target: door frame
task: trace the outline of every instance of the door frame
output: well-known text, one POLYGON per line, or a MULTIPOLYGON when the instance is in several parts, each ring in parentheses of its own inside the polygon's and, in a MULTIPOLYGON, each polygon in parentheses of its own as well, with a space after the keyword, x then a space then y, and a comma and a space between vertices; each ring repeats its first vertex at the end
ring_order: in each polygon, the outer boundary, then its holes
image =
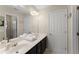
POLYGON ((73 15, 74 19, 72 19, 76 21, 73 23, 77 23, 73 25, 77 26, 76 27, 76 29, 74 33, 76 34, 75 37, 73 33, 74 38, 72 39, 76 38, 76 52, 73 52, 79 54, 79 37, 77 36, 77 32, 79 32, 78 25, 79 25, 78 21, 79 22, 78 16, 79 16, 78 12, 79 10, 78 6, 76 6, 74 7, 75 11, 76 12, 72 12, 75 13, 74 17, 73 15), (75 17, 75 15, 76 15, 76 16, 75 17))
MULTIPOLYGON (((71 23, 71 30, 72 32, 71 32, 71 44, 70 44, 70 49, 71 49, 69 52, 69 53, 78 54, 79 52, 78 52, 79 50, 78 50, 78 46, 79 46, 78 44, 79 44, 79 42, 78 42, 78 36, 77 36, 77 32, 78 32, 78 10, 77 9, 78 6, 77 5, 72 5, 72 6, 71 5, 69 9, 70 9, 70 11, 68 15, 71 13, 70 19, 71 18, 71 22, 73 22, 71 23)), ((68 10, 69 11, 69 10, 68 10)), ((69 16, 68 17, 69 17, 69 16)), ((69 20, 69 19, 68 19, 69 20)), ((68 48, 69 48, 69 47, 68 48)))

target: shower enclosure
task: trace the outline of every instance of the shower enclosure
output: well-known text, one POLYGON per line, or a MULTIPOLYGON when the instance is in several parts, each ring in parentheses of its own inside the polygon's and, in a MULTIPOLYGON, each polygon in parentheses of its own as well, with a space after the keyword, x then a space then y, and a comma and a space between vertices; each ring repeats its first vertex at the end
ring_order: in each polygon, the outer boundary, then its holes
POLYGON ((7 39, 11 39, 17 37, 17 17, 16 16, 6 15, 6 24, 7 22, 6 34, 7 39))

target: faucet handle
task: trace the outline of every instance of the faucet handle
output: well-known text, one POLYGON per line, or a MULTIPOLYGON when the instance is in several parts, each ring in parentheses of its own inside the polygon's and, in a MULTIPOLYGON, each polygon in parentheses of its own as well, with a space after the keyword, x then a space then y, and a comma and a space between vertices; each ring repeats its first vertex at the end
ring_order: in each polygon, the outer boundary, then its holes
POLYGON ((14 46, 18 45, 16 44, 18 43, 14 43, 14 46))
POLYGON ((4 36, 3 39, 4 41, 4 36))
POLYGON ((19 53, 17 50, 16 53, 19 53))

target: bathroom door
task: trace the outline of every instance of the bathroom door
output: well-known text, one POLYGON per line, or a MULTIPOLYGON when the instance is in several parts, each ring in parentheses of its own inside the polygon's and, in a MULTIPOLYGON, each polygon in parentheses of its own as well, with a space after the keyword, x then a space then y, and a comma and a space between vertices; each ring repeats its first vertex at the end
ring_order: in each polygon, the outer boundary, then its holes
POLYGON ((49 13, 49 34, 48 38, 49 38, 48 44, 48 48, 50 48, 52 52, 53 53, 60 54, 67 53, 67 11, 64 9, 60 10, 57 10, 53 12, 49 13))

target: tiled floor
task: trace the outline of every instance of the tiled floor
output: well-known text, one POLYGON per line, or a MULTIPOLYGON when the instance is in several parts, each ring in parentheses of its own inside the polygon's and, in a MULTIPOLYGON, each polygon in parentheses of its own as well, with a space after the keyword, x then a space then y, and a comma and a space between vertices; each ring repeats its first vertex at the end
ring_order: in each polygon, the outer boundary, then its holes
POLYGON ((44 53, 45 54, 52 54, 51 50, 50 49, 46 49, 44 53))

